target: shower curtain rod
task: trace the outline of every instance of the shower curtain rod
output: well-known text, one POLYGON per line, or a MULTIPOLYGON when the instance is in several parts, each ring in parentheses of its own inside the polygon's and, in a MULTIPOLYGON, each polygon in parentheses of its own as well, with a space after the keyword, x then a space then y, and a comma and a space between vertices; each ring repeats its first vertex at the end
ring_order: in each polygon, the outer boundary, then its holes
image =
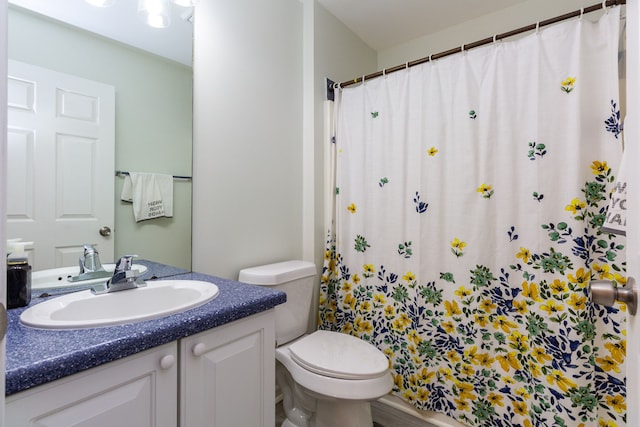
MULTIPOLYGON (((390 73, 448 56, 485 45, 500 40, 530 31, 576 17, 578 17, 585 13, 589 13, 603 9, 607 7, 626 4, 626 0, 608 0, 591 6, 526 26, 490 37, 452 49, 435 54, 376 72, 371 74, 355 78, 338 84, 340 88, 355 84, 390 73)), ((328 99, 332 98, 335 83, 328 79, 327 80, 328 99)))

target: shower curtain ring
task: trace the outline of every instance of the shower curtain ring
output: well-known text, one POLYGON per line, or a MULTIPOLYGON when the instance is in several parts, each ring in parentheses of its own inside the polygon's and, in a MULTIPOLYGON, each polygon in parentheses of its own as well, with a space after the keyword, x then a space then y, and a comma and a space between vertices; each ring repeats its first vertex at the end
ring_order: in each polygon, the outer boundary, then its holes
POLYGON ((584 13, 584 8, 581 8, 580 11, 580 15, 579 19, 582 20, 584 13))
POLYGON ((605 0, 602 3, 602 9, 606 12, 604 13, 608 14, 607 3, 607 1, 605 0))
POLYGON ((539 32, 540 24, 539 20, 537 23, 536 21, 536 25, 535 34, 538 34, 539 32))

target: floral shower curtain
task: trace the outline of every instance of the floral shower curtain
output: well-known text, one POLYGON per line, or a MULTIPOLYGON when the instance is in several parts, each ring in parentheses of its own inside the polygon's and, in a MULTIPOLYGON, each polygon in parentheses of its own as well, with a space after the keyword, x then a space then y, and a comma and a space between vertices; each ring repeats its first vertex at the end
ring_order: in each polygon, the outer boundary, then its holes
POLYGON ((625 382, 625 306, 608 308, 592 304, 588 297, 588 281, 603 279, 625 284, 624 237, 600 232, 622 152, 617 71, 619 8, 612 8, 596 23, 583 19, 566 22, 514 41, 504 41, 411 68, 341 90, 336 101, 335 174, 335 220, 329 232, 322 279, 319 318, 320 327, 355 335, 376 345, 388 356, 395 382, 393 392, 420 409, 442 412, 469 426, 624 426, 626 419, 625 382))

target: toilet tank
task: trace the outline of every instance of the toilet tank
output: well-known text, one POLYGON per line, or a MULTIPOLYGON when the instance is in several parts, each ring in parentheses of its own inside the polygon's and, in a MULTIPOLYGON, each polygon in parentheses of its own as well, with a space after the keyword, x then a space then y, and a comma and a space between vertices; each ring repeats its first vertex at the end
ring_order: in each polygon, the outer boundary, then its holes
POLYGON ((276 342, 278 346, 286 343, 305 334, 307 330, 308 322, 311 311, 311 306, 314 289, 314 282, 316 271, 314 263, 304 261, 294 260, 247 268, 240 271, 238 281, 259 286, 267 286, 285 292, 287 296, 287 302, 275 307, 276 329, 276 342))

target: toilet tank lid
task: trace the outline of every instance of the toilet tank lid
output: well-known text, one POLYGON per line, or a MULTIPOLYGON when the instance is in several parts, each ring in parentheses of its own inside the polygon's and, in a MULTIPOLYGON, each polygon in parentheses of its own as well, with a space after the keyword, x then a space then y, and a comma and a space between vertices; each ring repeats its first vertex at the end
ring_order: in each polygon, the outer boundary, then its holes
POLYGON ((316 274, 315 264, 306 261, 298 260, 292 260, 254 267, 247 268, 240 271, 238 281, 255 285, 270 286, 283 284, 294 280, 312 276, 316 274))

